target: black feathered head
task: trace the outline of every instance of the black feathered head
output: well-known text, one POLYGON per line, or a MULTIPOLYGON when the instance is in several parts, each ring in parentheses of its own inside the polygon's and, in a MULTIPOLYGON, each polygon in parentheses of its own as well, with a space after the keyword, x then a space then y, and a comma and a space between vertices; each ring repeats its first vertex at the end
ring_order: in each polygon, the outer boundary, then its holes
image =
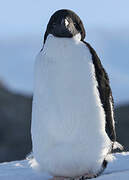
POLYGON ((55 12, 51 17, 48 23, 46 31, 44 37, 44 44, 46 40, 48 35, 51 34, 57 37, 66 37, 70 38, 74 36, 79 33, 81 34, 81 40, 84 40, 85 36, 85 30, 82 22, 78 15, 73 12, 73 11, 65 9, 63 9, 55 12))

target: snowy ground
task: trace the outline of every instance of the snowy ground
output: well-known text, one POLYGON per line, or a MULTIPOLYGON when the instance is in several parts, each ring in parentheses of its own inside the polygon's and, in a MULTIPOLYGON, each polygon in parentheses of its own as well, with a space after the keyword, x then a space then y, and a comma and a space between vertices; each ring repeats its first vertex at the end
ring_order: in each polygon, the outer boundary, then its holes
MULTIPOLYGON (((0 180, 16 180, 14 179, 21 180, 47 180, 51 177, 46 174, 37 173, 31 169, 28 163, 28 160, 24 160, 22 161, 17 161, 6 163, 1 163, 0 166, 0 180)), ((114 160, 108 164, 108 166, 102 175, 97 178, 99 180, 129 180, 129 152, 125 152, 127 153, 117 153, 114 160)))

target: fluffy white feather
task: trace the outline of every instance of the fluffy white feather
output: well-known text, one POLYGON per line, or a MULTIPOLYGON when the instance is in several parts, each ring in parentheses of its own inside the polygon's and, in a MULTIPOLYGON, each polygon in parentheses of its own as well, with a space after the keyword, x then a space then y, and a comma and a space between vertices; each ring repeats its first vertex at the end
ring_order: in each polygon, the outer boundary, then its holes
MULTIPOLYGON (((32 137, 34 157, 40 167, 41 170, 49 173, 55 176, 65 176, 69 177, 82 175, 86 173, 97 173, 101 168, 102 163, 108 152, 111 147, 111 142, 105 131, 105 115, 99 96, 93 63, 92 62, 92 58, 88 48, 80 40, 80 36, 76 36, 75 38, 57 38, 51 35, 49 35, 46 41, 43 51, 41 51, 37 57, 35 67, 35 78, 33 102, 32 119, 32 137)), ((36 166, 34 164, 32 162, 32 167, 36 166)))

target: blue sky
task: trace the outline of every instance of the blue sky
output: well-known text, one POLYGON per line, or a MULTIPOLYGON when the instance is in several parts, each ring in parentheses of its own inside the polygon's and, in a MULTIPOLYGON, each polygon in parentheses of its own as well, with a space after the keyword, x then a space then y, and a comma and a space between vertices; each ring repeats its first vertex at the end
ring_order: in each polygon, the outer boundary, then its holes
POLYGON ((54 11, 58 9, 65 8, 71 9, 75 11, 82 19, 86 27, 102 27, 110 29, 118 29, 125 27, 129 27, 129 11, 128 9, 129 5, 129 1, 127 0, 110 0, 106 1, 102 0, 93 1, 93 0, 89 1, 85 0, 80 1, 72 0, 64 0, 66 1, 60 0, 52 0, 54 1, 48 0, 44 1, 44 0, 9 0, 1 0, 0 5, 0 17, 1 31, 0 36, 4 34, 7 36, 11 36, 20 35, 26 33, 35 33, 40 32, 40 31, 45 29, 47 23, 49 18, 54 11))
POLYGON ((115 102, 120 103, 124 102, 129 101, 129 95, 128 91, 129 87, 129 69, 128 71, 129 63, 129 7, 129 0, 111 0, 105 1, 101 0, 93 1, 94 0, 89 1, 85 0, 81 1, 72 1, 74 0, 67 1, 55 0, 53 1, 49 0, 45 1, 41 0, 10 0, 1 0, 0 5, 0 51, 0 78, 4 79, 7 84, 14 90, 27 93, 32 92, 33 82, 33 69, 35 56, 38 52, 42 45, 43 35, 48 21, 50 17, 56 10, 64 8, 70 9, 76 12, 81 18, 84 24, 87 34, 86 39, 96 50, 104 66, 109 74, 111 81, 111 85, 113 90, 113 94, 115 98, 115 102))

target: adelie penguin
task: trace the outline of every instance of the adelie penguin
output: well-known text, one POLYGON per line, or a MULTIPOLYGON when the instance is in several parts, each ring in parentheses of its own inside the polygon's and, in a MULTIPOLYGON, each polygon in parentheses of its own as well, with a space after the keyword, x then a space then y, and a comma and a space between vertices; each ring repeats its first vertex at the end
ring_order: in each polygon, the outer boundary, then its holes
POLYGON ((85 30, 81 19, 73 11, 62 9, 64 10, 59 10, 52 15, 49 21, 44 37, 44 42, 43 47, 36 58, 34 80, 34 91, 32 113, 32 129, 31 127, 34 160, 32 164, 32 168, 39 168, 41 171, 46 172, 55 177, 78 179, 85 179, 95 177, 102 173, 108 162, 108 157, 111 156, 112 150, 119 145, 116 140, 113 99, 108 76, 103 67, 95 51, 90 44, 84 41, 85 35, 85 30))

